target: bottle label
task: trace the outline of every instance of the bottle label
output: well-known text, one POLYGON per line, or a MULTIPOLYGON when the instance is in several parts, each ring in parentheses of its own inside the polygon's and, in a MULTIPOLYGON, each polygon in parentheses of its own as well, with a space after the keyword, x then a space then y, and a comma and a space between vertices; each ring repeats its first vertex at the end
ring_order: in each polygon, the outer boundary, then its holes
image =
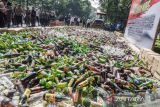
POLYGON ((26 89, 24 93, 24 96, 27 96, 28 99, 31 93, 31 90, 30 89, 26 89))
POLYGON ((64 88, 68 85, 67 84, 66 82, 62 83, 57 84, 57 88, 64 88))
POLYGON ((48 102, 49 103, 53 103, 53 105, 56 101, 55 100, 55 95, 53 94, 46 93, 45 96, 44 100, 48 102))
POLYGON ((88 83, 87 79, 86 81, 83 82, 78 85, 81 87, 81 88, 87 85, 88 83))

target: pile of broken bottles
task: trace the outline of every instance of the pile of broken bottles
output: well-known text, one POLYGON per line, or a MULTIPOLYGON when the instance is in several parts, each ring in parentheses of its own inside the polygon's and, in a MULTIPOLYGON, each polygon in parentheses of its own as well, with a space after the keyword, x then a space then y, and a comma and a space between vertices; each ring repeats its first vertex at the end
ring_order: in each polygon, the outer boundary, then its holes
POLYGON ((147 65, 144 64, 135 53, 130 50, 126 43, 112 33, 100 30, 69 27, 57 28, 59 27, 51 29, 40 29, 36 31, 25 31, 17 33, 4 33, 0 34, 0 72, 1 76, 0 87, 0 102, 2 106, 17 107, 25 106, 34 107, 56 107, 54 106, 61 107, 94 107, 117 106, 133 105, 147 101, 155 100, 158 96, 158 90, 160 85, 159 81, 155 79, 147 68, 147 65), (138 97, 144 100, 132 101, 125 101, 124 98, 138 97), (119 100, 116 99, 118 96, 119 100), (125 103, 121 100, 123 99, 125 103))

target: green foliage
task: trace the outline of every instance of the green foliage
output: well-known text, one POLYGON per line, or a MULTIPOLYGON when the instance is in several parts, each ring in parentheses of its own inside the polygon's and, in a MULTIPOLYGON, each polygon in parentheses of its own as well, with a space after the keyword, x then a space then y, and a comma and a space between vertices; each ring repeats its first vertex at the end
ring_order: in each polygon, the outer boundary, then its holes
POLYGON ((101 10, 105 12, 106 14, 107 12, 106 20, 111 23, 115 23, 115 22, 127 20, 131 4, 131 1, 133 0, 100 0, 101 10))
POLYGON ((155 52, 160 53, 160 39, 157 39, 154 49, 155 52))
POLYGON ((16 3, 21 4, 26 7, 28 6, 26 5, 31 6, 35 6, 33 7, 39 8, 43 10, 50 11, 55 11, 58 17, 59 16, 68 15, 70 13, 71 15, 75 15, 80 17, 84 17, 88 18, 90 14, 91 10, 92 9, 91 4, 89 0, 15 0, 12 2, 16 3))

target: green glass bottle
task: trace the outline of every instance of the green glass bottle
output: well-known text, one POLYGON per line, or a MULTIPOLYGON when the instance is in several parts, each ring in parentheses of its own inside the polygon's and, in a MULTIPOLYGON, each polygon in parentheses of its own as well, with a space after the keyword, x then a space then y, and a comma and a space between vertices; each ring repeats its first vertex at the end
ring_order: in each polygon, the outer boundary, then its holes
POLYGON ((93 72, 88 71, 88 72, 82 75, 76 80, 75 84, 78 85, 78 83, 79 83, 85 79, 93 74, 93 72))
POLYGON ((79 83, 78 87, 82 88, 86 86, 91 84, 91 83, 96 79, 92 76, 88 78, 84 81, 80 83, 79 83))
POLYGON ((43 100, 47 102, 47 103, 54 104, 57 102, 60 102, 64 100, 68 100, 70 98, 67 98, 67 97, 60 93, 50 94, 52 93, 45 93, 43 96, 43 100))

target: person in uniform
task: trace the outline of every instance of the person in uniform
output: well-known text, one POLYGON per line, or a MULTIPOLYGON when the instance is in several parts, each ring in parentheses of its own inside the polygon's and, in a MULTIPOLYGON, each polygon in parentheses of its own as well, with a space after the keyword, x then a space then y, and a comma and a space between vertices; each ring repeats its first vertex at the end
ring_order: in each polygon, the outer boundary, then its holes
POLYGON ((16 22, 16 16, 15 11, 17 7, 17 4, 15 4, 12 10, 13 10, 12 13, 13 11, 12 16, 12 24, 13 26, 17 25, 16 22))
POLYGON ((36 19, 37 21, 39 27, 40 25, 40 17, 39 19, 40 13, 40 9, 37 9, 36 15, 36 19))
POLYGON ((7 27, 10 28, 12 20, 13 14, 12 8, 12 4, 9 2, 8 1, 9 0, 6 0, 7 2, 6 8, 7 8, 6 21, 7 27))
POLYGON ((25 20, 27 28, 28 27, 30 26, 31 13, 29 9, 29 7, 27 7, 26 12, 25 20))
POLYGON ((45 14, 43 10, 42 10, 40 14, 40 22, 41 26, 43 26, 44 28, 45 24, 45 14))
POLYGON ((0 0, 0 28, 6 27, 5 26, 5 17, 7 10, 5 7, 5 6, 2 0, 0 0))
POLYGON ((31 16, 31 21, 32 27, 35 27, 36 23, 36 12, 34 8, 35 7, 32 7, 31 16))
POLYGON ((20 23, 22 28, 23 24, 22 18, 23 14, 23 10, 21 6, 22 5, 18 5, 17 9, 16 7, 15 10, 15 15, 16 23, 17 27, 18 27, 20 23))

